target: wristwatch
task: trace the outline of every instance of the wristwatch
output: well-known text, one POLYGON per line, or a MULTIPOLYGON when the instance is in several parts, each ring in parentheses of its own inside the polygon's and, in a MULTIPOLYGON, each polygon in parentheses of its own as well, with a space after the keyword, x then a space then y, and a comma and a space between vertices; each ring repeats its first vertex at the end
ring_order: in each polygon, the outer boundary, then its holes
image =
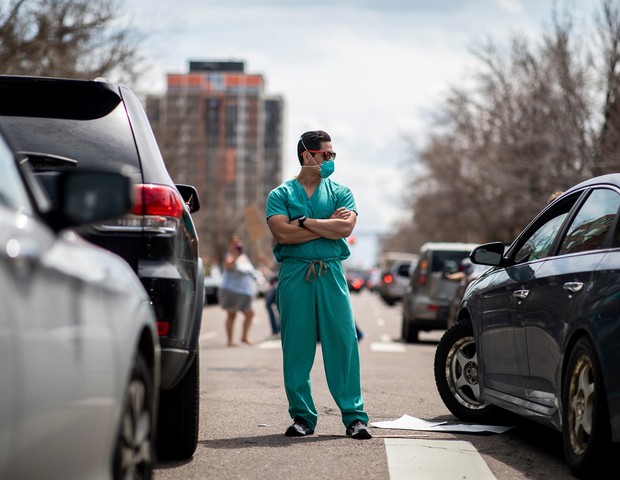
POLYGON ((299 227, 305 228, 304 227, 304 221, 308 218, 304 215, 297 218, 299 227))

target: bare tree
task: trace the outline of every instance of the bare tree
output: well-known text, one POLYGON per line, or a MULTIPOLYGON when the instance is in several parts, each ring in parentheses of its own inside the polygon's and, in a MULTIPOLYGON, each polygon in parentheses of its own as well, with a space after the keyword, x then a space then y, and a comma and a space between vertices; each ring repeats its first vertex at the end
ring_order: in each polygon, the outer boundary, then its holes
POLYGON ((123 26, 120 21, 120 10, 117 0, 10 0, 5 6, 0 5, 0 72, 7 74, 22 74, 93 79, 104 75, 112 80, 132 83, 143 68, 143 60, 139 53, 140 35, 128 26, 123 26))
POLYGON ((594 174, 598 175, 617 171, 620 164, 620 47, 620 8, 617 2, 612 0, 605 0, 603 3, 602 14, 597 17, 598 30, 600 34, 600 47, 602 54, 602 60, 601 64, 602 76, 601 85, 605 95, 602 111, 602 124, 598 141, 595 147, 595 155, 594 174))
POLYGON ((511 38, 509 49, 501 49, 493 40, 476 47, 473 51, 480 64, 473 88, 453 88, 439 111, 428 144, 419 152, 411 178, 408 199, 412 211, 411 220, 401 225, 399 232, 414 232, 409 241, 416 244, 432 240, 482 242, 492 240, 512 241, 526 223, 543 208, 550 194, 596 174, 617 171, 620 166, 620 88, 620 12, 617 0, 603 0, 602 16, 597 29, 602 41, 598 48, 583 42, 584 34, 576 30, 569 10, 553 12, 553 28, 535 44, 518 37, 511 38))

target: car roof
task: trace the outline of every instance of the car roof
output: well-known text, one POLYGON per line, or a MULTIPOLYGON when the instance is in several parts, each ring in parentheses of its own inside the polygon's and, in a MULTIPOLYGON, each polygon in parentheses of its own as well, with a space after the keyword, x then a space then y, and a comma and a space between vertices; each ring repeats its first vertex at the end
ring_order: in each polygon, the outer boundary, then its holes
POLYGON ((421 252, 429 250, 452 251, 471 251, 480 244, 474 243, 452 242, 426 242, 421 248, 421 252))
POLYGON ((615 187, 620 188, 620 173, 612 173, 591 178, 580 183, 570 188, 563 193, 565 194, 587 187, 595 185, 610 185, 615 187))

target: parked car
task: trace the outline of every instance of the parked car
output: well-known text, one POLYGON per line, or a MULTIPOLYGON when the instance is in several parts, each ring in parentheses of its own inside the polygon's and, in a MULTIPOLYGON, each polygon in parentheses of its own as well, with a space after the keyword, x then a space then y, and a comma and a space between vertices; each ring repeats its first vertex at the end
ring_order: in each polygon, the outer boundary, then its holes
POLYGON ((470 257, 473 263, 490 266, 466 291, 458 315, 458 322, 443 335, 435 354, 435 381, 442 399, 451 412, 460 419, 478 423, 497 421, 505 410, 536 421, 561 432, 566 461, 576 477, 595 476, 598 470, 616 459, 612 452, 620 449, 620 257, 619 212, 620 206, 620 173, 594 178, 574 186, 541 211, 506 251, 504 244, 499 242, 481 245, 474 249, 470 257))
POLYGON ((127 176, 108 171, 73 170, 54 177, 56 201, 52 206, 23 161, 18 163, 4 136, 0 134, 0 342, 0 479, 51 479, 80 480, 88 478, 150 479, 154 462, 153 447, 157 406, 157 389, 160 379, 160 349, 150 300, 139 280, 124 260, 81 239, 70 228, 123 215, 131 208, 132 184, 127 176))
POLYGON ((368 273, 366 270, 358 268, 352 268, 347 267, 345 276, 348 288, 351 293, 360 293, 366 286, 366 281, 368 277, 368 273))
POLYGON ((410 268, 416 257, 405 260, 394 260, 382 274, 378 291, 382 299, 386 304, 391 306, 402 300, 406 288, 409 281, 410 268))
POLYGON ((219 299, 219 290, 221 286, 222 280, 222 274, 220 268, 216 265, 212 265, 208 274, 204 278, 204 304, 206 305, 217 304, 219 299))
POLYGON ((365 287, 372 292, 378 292, 381 279, 381 272, 378 267, 372 267, 368 273, 368 277, 366 281, 365 287))
POLYGON ((160 459, 183 459, 191 457, 196 448, 198 435, 199 373, 198 339, 203 305, 204 281, 203 265, 198 253, 198 239, 190 213, 200 208, 195 187, 174 184, 166 168, 145 113, 136 97, 128 88, 106 82, 32 77, 0 76, 0 118, 23 156, 32 164, 53 202, 58 202, 54 188, 59 171, 116 166, 127 173, 135 182, 135 202, 130 213, 121 218, 81 229, 79 233, 86 239, 123 257, 138 275, 150 297, 155 310, 161 347, 161 391, 157 435, 157 452, 160 459))
POLYGON ((457 272, 461 261, 466 258, 477 244, 470 243, 428 242, 421 247, 418 261, 413 264, 408 278, 409 280, 403 295, 401 334, 404 341, 408 343, 418 342, 418 332, 446 329, 450 304, 457 293, 460 282, 449 279, 448 275, 457 272))

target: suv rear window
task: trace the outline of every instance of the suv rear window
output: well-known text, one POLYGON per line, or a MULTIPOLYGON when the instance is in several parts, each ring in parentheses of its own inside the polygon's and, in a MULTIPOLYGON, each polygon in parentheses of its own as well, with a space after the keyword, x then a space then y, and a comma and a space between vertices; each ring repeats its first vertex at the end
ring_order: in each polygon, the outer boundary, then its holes
POLYGON ((447 265, 456 263, 457 268, 459 266, 461 261, 469 255, 470 251, 435 251, 432 255, 432 260, 431 271, 434 272, 442 271, 447 265))

